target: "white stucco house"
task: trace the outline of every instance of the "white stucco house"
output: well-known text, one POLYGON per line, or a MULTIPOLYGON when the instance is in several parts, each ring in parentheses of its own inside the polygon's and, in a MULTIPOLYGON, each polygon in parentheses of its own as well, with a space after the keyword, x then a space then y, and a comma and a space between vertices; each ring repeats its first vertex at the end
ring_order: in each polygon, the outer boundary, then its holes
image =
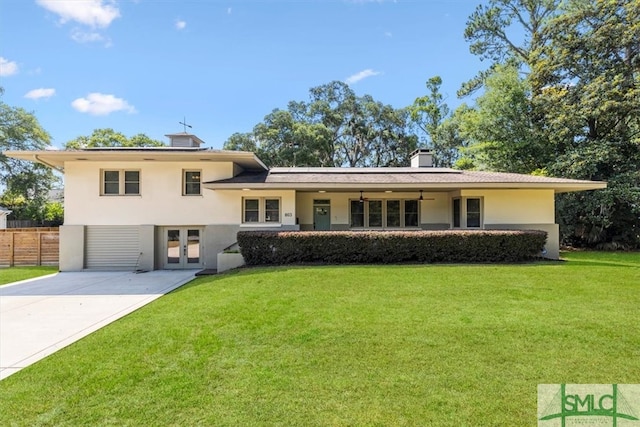
POLYGON ((558 230, 554 213, 554 197, 556 193, 604 189, 607 183, 504 173, 465 171, 432 167, 430 151, 415 151, 410 168, 267 168, 254 153, 199 148, 203 141, 188 133, 170 134, 171 146, 158 148, 106 148, 71 151, 6 151, 6 156, 42 163, 63 173, 65 182, 64 196, 65 212, 64 224, 60 229, 60 271, 74 271, 88 269, 138 269, 217 268, 217 255, 235 243, 237 231, 249 229, 299 230, 539 229, 548 232, 546 257, 559 257, 558 230))

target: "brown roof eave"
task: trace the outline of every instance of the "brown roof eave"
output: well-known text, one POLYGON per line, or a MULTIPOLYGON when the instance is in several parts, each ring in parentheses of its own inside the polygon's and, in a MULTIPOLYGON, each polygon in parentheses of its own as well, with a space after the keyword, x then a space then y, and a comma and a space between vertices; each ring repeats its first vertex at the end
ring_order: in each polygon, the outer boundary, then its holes
POLYGON ((312 191, 322 190, 330 192, 351 191, 383 191, 387 190, 402 191, 450 191, 470 189, 510 189, 514 190, 523 189, 553 189, 557 193, 603 189, 608 185, 604 182, 593 182, 577 183, 573 182, 564 184, 560 183, 404 183, 400 184, 378 183, 330 183, 211 183, 203 183, 205 188, 213 190, 241 190, 245 189, 258 190, 289 190, 312 191))

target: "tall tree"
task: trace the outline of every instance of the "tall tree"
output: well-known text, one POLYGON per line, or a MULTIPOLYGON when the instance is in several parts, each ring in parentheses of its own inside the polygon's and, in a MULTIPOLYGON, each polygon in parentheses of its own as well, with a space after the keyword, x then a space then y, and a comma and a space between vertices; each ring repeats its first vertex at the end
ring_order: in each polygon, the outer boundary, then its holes
POLYGON ((513 66, 498 66, 492 75, 485 80, 485 92, 476 99, 475 108, 463 108, 458 115, 463 137, 469 141, 469 153, 475 164, 486 169, 508 172, 527 173, 545 169, 553 158, 553 153, 545 137, 538 132, 534 122, 535 116, 531 99, 531 91, 526 80, 520 77, 517 68, 513 66))
POLYGON ((487 91, 464 118, 464 132, 473 139, 472 150, 481 166, 523 172, 541 172, 558 176, 609 181, 605 191, 560 195, 557 200, 557 216, 563 240, 567 243, 592 246, 604 245, 628 247, 640 247, 640 65, 640 2, 619 0, 565 0, 490 0, 488 6, 480 6, 470 18, 465 35, 474 53, 491 62, 493 77, 482 76, 462 89, 472 89, 485 82, 487 91), (507 32, 518 27, 526 37, 520 44, 507 32), (505 64, 513 64, 522 74, 514 74, 505 81, 505 64), (511 84, 495 86, 496 78, 511 84), (501 95, 492 99, 492 92, 501 95))
POLYGON ((251 146, 250 140, 255 141, 255 151, 269 166, 391 166, 408 165, 409 155, 417 146, 417 138, 409 132, 410 116, 407 110, 398 110, 376 101, 369 95, 357 96, 349 86, 342 82, 336 81, 310 89, 310 100, 306 102, 289 102, 287 111, 276 109, 266 116, 263 122, 256 125, 251 134, 236 134, 223 145, 228 149, 237 149, 251 146))
POLYGON ((163 142, 149 138, 146 134, 139 133, 128 139, 125 135, 110 128, 95 129, 90 136, 80 136, 66 143, 64 148, 68 150, 77 149, 101 147, 160 147, 165 145, 163 142))
POLYGON ((421 145, 434 150, 434 165, 440 167, 451 167, 460 156, 459 150, 464 146, 464 142, 459 133, 456 120, 451 119, 450 110, 440 90, 443 81, 440 76, 435 76, 426 81, 428 94, 418 97, 409 109, 413 121, 420 131, 422 136, 420 139, 421 145))
MULTIPOLYGON (((494 70, 496 66, 508 63, 517 67, 523 66, 528 69, 539 60, 538 56, 540 51, 548 42, 548 37, 543 30, 545 25, 557 12, 562 0, 489 0, 487 4, 480 4, 467 21, 464 37, 470 44, 470 52, 489 62, 489 68, 464 84, 458 92, 459 96, 466 96, 483 86, 485 80, 494 70)), ((534 92, 539 89, 534 87, 534 92)))
POLYGON ((558 160, 551 165, 552 172, 577 178, 607 180, 609 184, 607 190, 589 194, 561 196, 558 205, 558 218, 563 227, 565 238, 575 243, 593 245, 603 244, 640 247, 640 3, 636 1, 598 0, 588 2, 573 0, 566 3, 564 12, 549 22, 545 29, 545 35, 551 42, 541 52, 544 58, 533 70, 532 78, 538 86, 546 88, 534 99, 548 126, 548 133, 556 140, 558 160))
MULTIPOLYGON (((40 164, 8 158, 1 152, 7 150, 43 150, 50 145, 50 136, 41 126, 34 115, 20 108, 12 107, 0 101, 0 192, 2 192, 0 203, 13 211, 12 218, 20 219, 42 220, 49 191, 60 181, 49 168, 40 164)), ((0 95, 4 92, 0 87, 0 95)))

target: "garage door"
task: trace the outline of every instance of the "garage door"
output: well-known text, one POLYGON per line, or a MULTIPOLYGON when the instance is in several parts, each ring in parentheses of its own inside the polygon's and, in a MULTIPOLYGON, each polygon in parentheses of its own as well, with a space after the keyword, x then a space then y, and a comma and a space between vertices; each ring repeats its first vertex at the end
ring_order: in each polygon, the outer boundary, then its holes
POLYGON ((133 270, 137 268, 138 261, 140 253, 140 242, 139 227, 135 226, 87 226, 85 237, 85 268, 90 269, 106 269, 133 270))

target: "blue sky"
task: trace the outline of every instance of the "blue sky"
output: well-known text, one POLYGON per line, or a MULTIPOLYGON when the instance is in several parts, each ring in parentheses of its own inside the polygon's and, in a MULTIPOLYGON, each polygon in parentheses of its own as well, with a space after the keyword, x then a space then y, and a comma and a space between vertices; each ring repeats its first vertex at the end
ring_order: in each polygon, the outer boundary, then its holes
POLYGON ((463 36, 466 20, 481 0, 261 0, 121 0, 0 0, 0 86, 4 87, 3 103, 31 111, 52 137, 52 145, 58 147, 79 135, 88 135, 96 128, 112 128, 129 136, 141 133, 166 142, 165 134, 184 130, 179 123, 185 116, 193 131, 212 148, 219 148, 232 133, 249 131, 275 108, 285 109, 289 101, 307 101, 309 88, 337 80, 348 82, 358 95, 369 94, 377 100, 398 108, 410 105, 416 97, 426 94, 425 81, 436 74, 444 78, 443 89, 449 104, 457 107, 456 89, 485 66, 469 50, 463 36))

